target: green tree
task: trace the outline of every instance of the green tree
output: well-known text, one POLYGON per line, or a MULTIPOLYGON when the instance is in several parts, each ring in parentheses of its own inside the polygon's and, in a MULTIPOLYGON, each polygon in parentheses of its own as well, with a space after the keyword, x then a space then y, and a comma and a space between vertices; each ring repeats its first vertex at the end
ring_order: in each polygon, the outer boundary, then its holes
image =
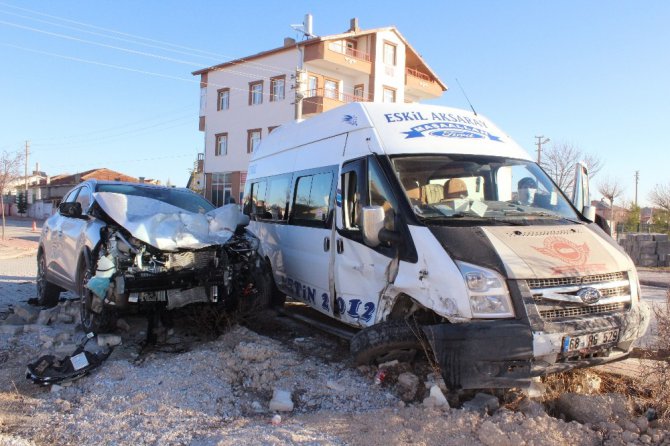
POLYGON ((27 210, 27 192, 25 191, 18 191, 17 194, 17 205, 18 213, 21 214, 26 214, 27 210))
POLYGON ((641 208, 633 203, 632 202, 628 208, 629 211, 628 216, 625 222, 625 232, 638 232, 638 225, 640 221, 640 214, 641 208))

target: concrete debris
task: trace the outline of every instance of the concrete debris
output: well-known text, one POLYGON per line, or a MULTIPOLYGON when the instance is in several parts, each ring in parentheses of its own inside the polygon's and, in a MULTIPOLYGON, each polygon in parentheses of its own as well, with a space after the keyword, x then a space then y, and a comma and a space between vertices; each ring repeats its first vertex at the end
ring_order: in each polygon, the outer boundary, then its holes
POLYGON ((0 325, 0 333, 4 334, 13 335, 17 335, 23 333, 24 329, 23 325, 3 324, 5 323, 1 324, 0 325))
POLYGON ((504 431, 498 426, 488 419, 482 423, 477 434, 480 441, 487 446, 515 446, 515 443, 512 443, 504 431))
POLYGON ((58 306, 55 307, 41 310, 35 322, 40 325, 48 325, 52 322, 56 321, 60 310, 58 306))
POLYGON ((528 398, 524 398, 519 405, 519 410, 523 413, 528 416, 534 417, 538 417, 546 414, 545 407, 539 402, 528 398))
POLYGON ((424 382, 425 388, 429 389, 433 386, 436 385, 441 389, 443 393, 447 393, 449 391, 443 378, 439 373, 433 373, 426 375, 426 381, 424 382))
POLYGON ((40 309, 30 305, 26 304, 18 304, 13 307, 14 313, 23 319, 27 323, 32 323, 36 321, 40 313, 40 309))
POLYGON ((260 402, 256 401, 253 401, 251 405, 252 410, 257 413, 261 413, 265 411, 264 410, 260 402))
POLYGON ((398 388, 400 395, 401 399, 406 402, 414 400, 416 396, 419 384, 419 378, 414 374, 410 372, 404 372, 399 375, 397 380, 398 388))
POLYGON ((67 313, 60 311, 62 312, 59 312, 56 319, 57 321, 58 322, 66 324, 70 324, 74 323, 75 319, 73 316, 67 313))
POLYGON ((585 395, 573 393, 567 393, 560 396, 556 401, 557 409, 569 419, 584 423, 596 424, 600 422, 606 422, 616 417, 623 418, 628 418, 630 413, 629 404, 625 396, 621 394, 615 394, 585 395))
POLYGON ((327 380, 326 385, 328 388, 334 390, 338 392, 342 392, 345 390, 344 386, 340 384, 335 381, 331 380, 327 380))
POLYGON ((447 409, 450 407, 446 398, 438 386, 435 385, 430 388, 430 395, 423 400, 423 405, 428 408, 439 407, 447 409))
POLYGON ((398 360, 394 360, 379 364, 378 368, 381 370, 382 369, 387 369, 392 368, 398 366, 399 362, 398 360))
POLYGON ((294 409, 294 404, 291 398, 291 393, 288 391, 280 389, 275 389, 273 392, 273 397, 269 404, 269 409, 273 411, 279 411, 290 412, 294 409))
POLYGON ((130 330, 131 328, 129 324, 123 319, 119 318, 116 322, 116 327, 121 330, 125 332, 131 331, 130 330))
POLYGON ((500 406, 498 398, 496 396, 484 393, 477 393, 473 399, 464 403, 463 405, 463 409, 473 411, 481 414, 486 413, 490 415, 499 409, 500 406))
POLYGON ((122 342, 121 336, 112 334, 97 334, 97 340, 98 346, 103 347, 111 347, 116 346, 121 344, 122 342))
POLYGON ((13 314, 9 314, 7 318, 3 321, 4 324, 11 325, 21 325, 21 326, 25 324, 25 320, 16 314, 11 313, 13 314))
POLYGON ((527 397, 533 399, 538 399, 545 395, 546 388, 539 378, 535 378, 531 380, 529 387, 523 390, 527 397))
POLYGON ((282 420, 281 416, 279 414, 275 414, 272 418, 271 420, 271 424, 276 426, 280 424, 282 420))

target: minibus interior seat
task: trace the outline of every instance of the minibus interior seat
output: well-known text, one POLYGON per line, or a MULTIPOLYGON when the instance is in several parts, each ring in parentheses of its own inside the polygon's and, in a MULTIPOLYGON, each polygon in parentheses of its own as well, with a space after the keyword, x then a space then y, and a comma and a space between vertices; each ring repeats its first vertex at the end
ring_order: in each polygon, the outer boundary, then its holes
POLYGON ((452 178, 447 181, 444 186, 444 199, 459 199, 468 197, 468 192, 466 184, 462 179, 456 178, 452 178))
POLYGON ((423 201, 422 198, 422 190, 419 184, 416 180, 409 179, 405 179, 401 181, 406 192, 408 198, 409 198, 412 205, 421 205, 423 201))
POLYGON ((425 204, 429 204, 438 203, 444 199, 443 190, 443 186, 439 184, 427 184, 422 187, 423 194, 422 194, 424 198, 425 204))

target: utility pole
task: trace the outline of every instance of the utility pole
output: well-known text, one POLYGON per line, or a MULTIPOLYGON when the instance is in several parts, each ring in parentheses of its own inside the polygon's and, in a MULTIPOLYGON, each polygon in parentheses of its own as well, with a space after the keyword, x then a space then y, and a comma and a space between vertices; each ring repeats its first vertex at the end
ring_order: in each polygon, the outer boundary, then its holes
POLYGON ((639 170, 638 170, 636 171, 635 172, 635 206, 637 210, 638 214, 637 231, 638 232, 640 232, 641 218, 641 210, 639 209, 638 202, 638 192, 639 174, 639 170))
POLYGON ((28 140, 26 140, 25 143, 25 177, 24 181, 25 191, 25 208, 27 211, 28 201, 28 166, 29 158, 30 144, 28 140))
POLYGON ((534 136, 537 140, 536 144, 537 146, 537 160, 538 166, 541 162, 541 157, 542 145, 547 143, 551 140, 548 138, 543 137, 545 136, 534 136))

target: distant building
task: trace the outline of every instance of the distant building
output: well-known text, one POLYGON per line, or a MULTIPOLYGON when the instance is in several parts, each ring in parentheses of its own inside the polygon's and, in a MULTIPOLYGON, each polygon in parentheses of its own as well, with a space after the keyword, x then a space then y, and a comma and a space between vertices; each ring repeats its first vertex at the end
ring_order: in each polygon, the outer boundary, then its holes
POLYGON ((367 30, 360 30, 357 19, 352 19, 348 30, 340 34, 316 37, 307 29, 307 39, 299 42, 286 38, 283 46, 192 72, 200 77, 200 110, 199 129, 205 133, 205 150, 203 164, 205 195, 217 205, 225 204, 231 197, 240 203, 246 179, 246 171, 251 155, 262 139, 278 126, 294 119, 310 117, 348 102, 359 101, 384 102, 416 102, 440 97, 447 87, 396 28, 390 27, 367 30))

